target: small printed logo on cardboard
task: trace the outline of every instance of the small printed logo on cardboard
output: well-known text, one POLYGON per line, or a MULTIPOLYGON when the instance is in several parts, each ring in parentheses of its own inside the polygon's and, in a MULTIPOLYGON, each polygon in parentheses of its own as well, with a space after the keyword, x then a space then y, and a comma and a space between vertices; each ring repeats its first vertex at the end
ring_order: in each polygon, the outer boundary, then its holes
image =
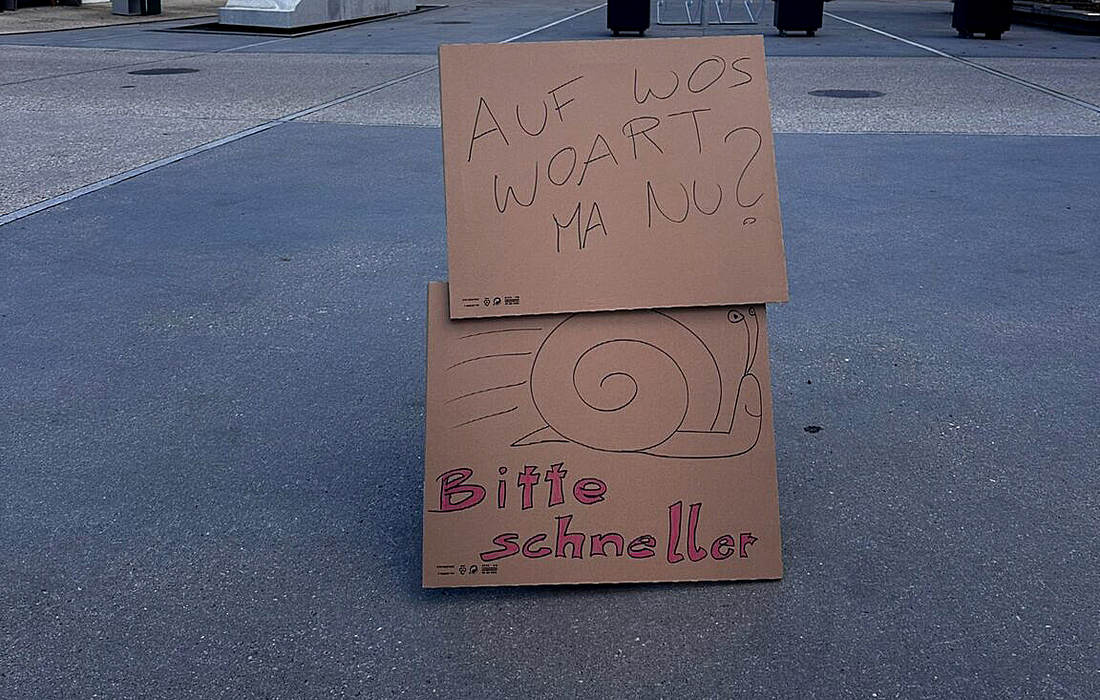
POLYGON ((503 306, 520 306, 520 296, 516 295, 504 295, 502 296, 468 297, 462 298, 462 304, 464 308, 470 308, 485 307, 487 308, 503 306))
POLYGON ((499 573, 498 564, 476 564, 448 565, 436 565, 436 574, 440 576, 464 576, 495 575, 499 573))

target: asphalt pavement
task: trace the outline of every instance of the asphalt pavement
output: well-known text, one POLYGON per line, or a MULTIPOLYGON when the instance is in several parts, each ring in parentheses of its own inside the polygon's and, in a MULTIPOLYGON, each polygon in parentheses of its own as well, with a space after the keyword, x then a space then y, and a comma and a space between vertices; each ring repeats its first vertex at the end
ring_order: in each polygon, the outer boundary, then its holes
MULTIPOLYGON (((611 39, 602 6, 543 0, 468 0, 409 16, 298 37, 201 32, 198 19, 0 36, 0 521, 0 698, 52 698, 829 698, 1086 699, 1100 697, 1100 352, 1100 199, 1100 38, 1017 24, 998 41, 960 39, 950 27, 951 3, 939 0, 834 0, 816 37, 778 37, 766 2, 760 26, 707 26, 706 35, 764 33, 792 301, 768 309, 785 577, 776 582, 426 590, 419 588, 426 282, 447 277, 436 49, 440 43, 611 39), (810 95, 823 89, 882 93, 858 99, 810 95)), ((654 26, 647 36, 700 36, 697 27, 654 26)))

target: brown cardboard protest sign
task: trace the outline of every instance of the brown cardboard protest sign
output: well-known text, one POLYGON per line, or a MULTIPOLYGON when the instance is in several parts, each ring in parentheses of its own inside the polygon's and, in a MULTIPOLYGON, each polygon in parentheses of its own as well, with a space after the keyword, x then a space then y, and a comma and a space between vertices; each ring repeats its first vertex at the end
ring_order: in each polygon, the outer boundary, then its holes
POLYGON ((496 45, 447 45, 439 49, 452 318, 786 301, 787 288, 762 37, 756 36, 496 45))
POLYGON ((449 319, 447 284, 435 282, 428 291, 428 326, 423 581, 425 587, 779 578, 782 571, 764 306, 648 310, 469 320, 449 319))

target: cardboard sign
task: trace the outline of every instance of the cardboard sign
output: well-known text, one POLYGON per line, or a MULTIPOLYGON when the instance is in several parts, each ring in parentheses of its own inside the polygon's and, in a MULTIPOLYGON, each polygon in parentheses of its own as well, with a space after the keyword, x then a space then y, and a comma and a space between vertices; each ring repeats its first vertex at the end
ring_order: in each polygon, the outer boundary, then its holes
POLYGON ((440 69, 452 318, 773 302, 788 299, 762 38, 755 36, 619 41, 441 46, 440 69))
POLYGON ((782 570, 764 306, 577 314, 465 321, 449 319, 447 284, 435 283, 429 288, 423 570, 424 587, 780 578, 782 570))

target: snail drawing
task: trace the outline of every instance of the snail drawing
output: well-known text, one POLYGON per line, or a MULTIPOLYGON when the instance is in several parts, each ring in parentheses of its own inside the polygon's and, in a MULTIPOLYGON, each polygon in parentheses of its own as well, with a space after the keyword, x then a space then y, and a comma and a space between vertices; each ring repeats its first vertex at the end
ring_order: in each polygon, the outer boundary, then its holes
POLYGON ((729 343, 724 345, 721 362, 697 333, 671 315, 656 311, 619 312, 618 317, 633 314, 629 324, 610 325, 605 314, 577 314, 564 319, 546 337, 535 354, 528 385, 536 411, 546 423, 512 443, 513 448, 552 442, 575 443, 598 451, 643 453, 657 457, 692 459, 731 457, 749 452, 759 439, 763 414, 760 382, 752 372, 759 340, 759 320, 751 306, 727 311, 729 343))

